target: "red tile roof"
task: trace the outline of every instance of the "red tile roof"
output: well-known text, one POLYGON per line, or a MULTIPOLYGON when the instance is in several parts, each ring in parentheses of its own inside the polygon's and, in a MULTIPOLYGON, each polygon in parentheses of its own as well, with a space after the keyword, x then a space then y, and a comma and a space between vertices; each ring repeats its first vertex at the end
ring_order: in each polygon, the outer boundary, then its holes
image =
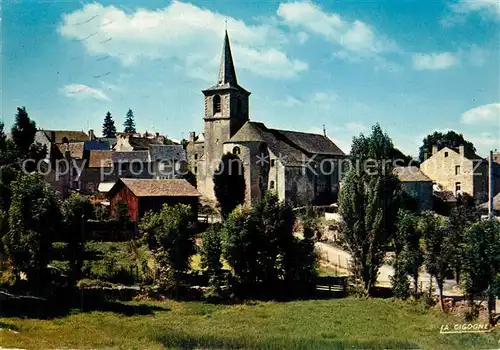
MULTIPOLYGON (((186 180, 182 179, 128 179, 122 178, 114 185, 116 186, 120 181, 134 193, 138 197, 150 197, 154 196, 175 197, 199 197, 200 193, 186 180)), ((113 190, 109 191, 113 193, 113 190)))

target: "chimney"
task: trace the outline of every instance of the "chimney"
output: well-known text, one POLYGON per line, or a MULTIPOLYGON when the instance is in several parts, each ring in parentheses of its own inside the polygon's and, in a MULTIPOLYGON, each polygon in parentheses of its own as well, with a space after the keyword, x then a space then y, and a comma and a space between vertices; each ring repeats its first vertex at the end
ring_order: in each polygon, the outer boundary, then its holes
POLYGON ((92 141, 96 139, 94 132, 93 128, 92 130, 91 128, 88 132, 89 137, 89 141, 90 140, 92 141))
POLYGON ((158 131, 157 133, 156 131, 156 139, 159 139, 159 135, 160 136, 158 131))
POLYGON ((194 131, 190 131, 189 134, 189 141, 194 143, 195 139, 195 133, 194 131))
POLYGON ((465 156, 465 147, 464 145, 460 145, 458 148, 459 152, 460 155, 465 156))
POLYGON ((55 137, 56 139, 55 135, 55 132, 53 131, 51 131, 51 142, 54 143, 55 143, 55 137))
POLYGON ((432 152, 431 156, 435 155, 438 151, 438 149, 437 145, 433 145, 432 148, 432 152))

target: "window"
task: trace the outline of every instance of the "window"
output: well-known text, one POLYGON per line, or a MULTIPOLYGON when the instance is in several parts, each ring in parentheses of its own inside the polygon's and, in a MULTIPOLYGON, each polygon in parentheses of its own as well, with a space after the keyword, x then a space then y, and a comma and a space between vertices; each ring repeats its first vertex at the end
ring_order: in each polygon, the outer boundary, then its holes
POLYGON ((194 157, 195 160, 199 159, 198 158, 198 154, 195 154, 194 157))
POLYGON ((240 148, 236 146, 236 147, 233 148, 233 154, 235 155, 239 155, 241 152, 240 148))
POLYGON ((194 167, 194 174, 197 174, 197 167, 194 167))
POLYGON ((448 152, 445 152, 444 155, 445 158, 448 157, 448 152))
POLYGON ((461 192, 461 184, 460 182, 456 182, 455 187, 455 193, 457 194, 461 192))
POLYGON ((272 181, 270 183, 270 189, 274 189, 275 185, 275 183, 276 182, 272 181))
POLYGON ((128 163, 121 163, 121 169, 122 171, 126 171, 127 169, 128 163))
POLYGON ((458 166, 455 166, 455 175, 459 175, 460 173, 460 165, 456 165, 458 166))
POLYGON ((221 112, 221 97, 219 95, 215 95, 213 98, 213 114, 215 114, 221 112))
POLYGON ((273 159, 270 160, 270 165, 271 167, 275 167, 275 160, 273 159))

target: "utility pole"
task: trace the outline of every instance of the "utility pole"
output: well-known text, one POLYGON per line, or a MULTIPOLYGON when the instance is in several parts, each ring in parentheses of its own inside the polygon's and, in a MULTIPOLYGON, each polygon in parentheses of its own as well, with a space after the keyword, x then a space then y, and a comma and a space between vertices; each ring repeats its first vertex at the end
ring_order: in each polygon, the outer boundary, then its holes
POLYGON ((488 182, 489 186, 488 195, 488 216, 491 220, 492 219, 494 215, 493 200, 494 193, 493 168, 493 152, 494 151, 490 150, 489 155, 489 165, 488 182))

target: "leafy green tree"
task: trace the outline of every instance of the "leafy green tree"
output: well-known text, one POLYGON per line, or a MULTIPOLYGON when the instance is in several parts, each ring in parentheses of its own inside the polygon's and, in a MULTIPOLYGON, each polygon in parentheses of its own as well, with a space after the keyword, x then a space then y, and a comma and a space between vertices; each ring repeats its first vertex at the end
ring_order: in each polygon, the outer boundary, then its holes
POLYGON ((223 257, 233 269, 235 283, 232 287, 234 292, 239 295, 250 296, 262 295, 267 296, 275 296, 283 293, 288 294, 296 290, 297 282, 301 282, 300 286, 310 286, 316 271, 316 256, 311 235, 305 234, 305 238, 301 240, 293 236, 293 228, 295 217, 291 208, 287 203, 280 202, 275 194, 267 193, 264 198, 258 201, 250 208, 237 208, 228 217, 224 223, 221 232, 223 257))
POLYGON ((457 195, 457 201, 454 207, 452 207, 450 212, 451 240, 456 243, 451 248, 451 257, 450 264, 455 274, 455 278, 458 285, 460 282, 460 274, 462 263, 462 251, 466 230, 474 223, 480 220, 480 214, 475 202, 474 198, 467 194, 457 195))
POLYGON ((134 119, 133 111, 130 109, 129 109, 126 115, 126 118, 124 124, 124 132, 127 133, 136 133, 136 129, 134 119))
POLYGON ((419 149, 419 158, 420 162, 426 161, 425 160, 426 155, 430 157, 432 153, 432 148, 435 144, 437 146, 439 151, 445 147, 456 148, 464 144, 466 151, 471 152, 477 151, 472 143, 464 139, 463 135, 451 130, 446 133, 438 132, 437 131, 432 134, 427 135, 423 140, 423 144, 419 149))
POLYGON ((441 217, 430 211, 423 212, 419 227, 422 232, 424 240, 424 263, 427 271, 431 276, 435 278, 439 291, 441 310, 444 311, 443 292, 443 287, 450 264, 453 251, 453 245, 455 244, 452 240, 451 231, 451 227, 447 219, 441 217))
POLYGON ((103 137, 109 138, 113 138, 116 137, 116 128, 110 112, 108 111, 104 119, 104 121, 102 131, 103 137))
POLYGON ((218 169, 213 175, 214 191, 216 197, 224 220, 238 205, 243 204, 245 197, 245 182, 242 163, 238 156, 231 153, 227 153, 222 156, 218 169))
POLYGON ((11 201, 12 193, 11 186, 12 182, 16 180, 19 175, 19 171, 18 167, 14 164, 0 165, 0 208, 3 208, 6 212, 9 209, 11 201))
POLYGON ((18 152, 23 156, 27 155, 30 148, 34 141, 35 135, 37 130, 35 122, 30 119, 27 112, 25 107, 19 108, 18 106, 14 124, 11 130, 12 138, 18 152))
POLYGON ((189 269, 190 257, 196 252, 194 240, 194 227, 196 219, 189 206, 180 204, 173 206, 169 206, 165 204, 159 213, 148 212, 142 219, 139 225, 141 231, 147 239, 150 247, 160 268, 160 273, 161 283, 164 288, 174 283, 177 291, 178 291, 184 273, 189 269))
POLYGON ((69 260, 70 276, 70 280, 73 286, 81 279, 81 272, 83 261, 83 254, 86 225, 87 220, 93 219, 94 209, 88 198, 74 192, 71 196, 62 203, 61 210, 63 217, 63 225, 65 238, 68 245, 67 249, 69 260))
POLYGON ((389 136, 382 131, 381 127, 377 124, 372 129, 371 135, 354 137, 350 156, 352 163, 358 165, 350 167, 342 181, 342 189, 339 196, 340 212, 343 218, 343 236, 353 260, 353 271, 355 275, 363 284, 365 292, 369 294, 377 279, 378 271, 384 260, 385 254, 396 230, 395 226, 400 203, 401 189, 399 180, 393 173, 391 158, 394 151, 394 146, 389 136))
POLYGON ((500 223, 494 220, 487 220, 474 223, 466 230, 463 252, 462 268, 463 276, 463 286, 472 308, 474 304, 474 296, 477 295, 487 294, 489 301, 488 306, 490 323, 493 323, 493 318, 492 311, 495 293, 498 286, 500 270, 500 223))
POLYGON ((6 151, 6 142, 7 140, 6 135, 4 131, 4 122, 0 121, 0 154, 6 151))
POLYGON ((408 276, 411 276, 413 280, 413 295, 418 296, 418 286, 419 270, 423 263, 423 253, 421 249, 420 242, 421 235, 417 228, 418 226, 418 217, 408 211, 400 210, 398 214, 397 230, 394 239, 395 260, 394 265, 395 274, 392 281, 394 294, 398 297, 404 299, 410 296, 410 289, 408 276))
POLYGON ((50 259, 51 246, 54 235, 59 228, 60 218, 59 205, 54 193, 47 184, 45 184, 39 174, 21 175, 13 184, 12 182, 12 201, 9 211, 9 232, 2 238, 8 256, 12 262, 16 276, 21 271, 26 272, 29 282, 37 286, 47 280, 43 278, 50 259))
POLYGON ((202 245, 200 250, 201 256, 201 266, 207 269, 210 277, 209 281, 210 289, 211 287, 210 295, 216 296, 220 295, 222 283, 222 264, 221 260, 222 254, 222 243, 220 233, 220 226, 216 224, 210 227, 202 236, 202 245))

